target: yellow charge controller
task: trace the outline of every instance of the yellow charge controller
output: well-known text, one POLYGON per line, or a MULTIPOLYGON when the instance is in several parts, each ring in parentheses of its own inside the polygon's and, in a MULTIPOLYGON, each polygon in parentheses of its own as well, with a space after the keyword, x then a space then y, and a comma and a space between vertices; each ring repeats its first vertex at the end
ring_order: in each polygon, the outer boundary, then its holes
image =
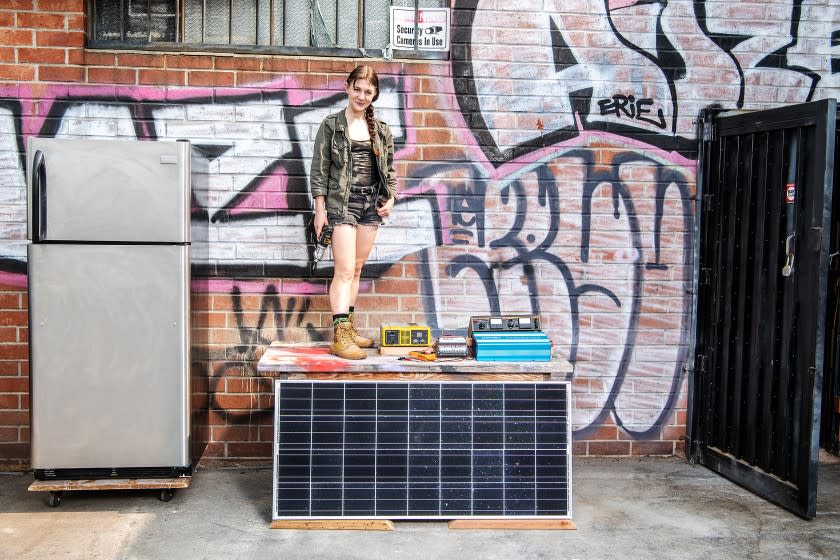
POLYGON ((414 323, 406 325, 381 325, 380 342, 382 347, 427 347, 431 345, 431 329, 427 326, 414 323))

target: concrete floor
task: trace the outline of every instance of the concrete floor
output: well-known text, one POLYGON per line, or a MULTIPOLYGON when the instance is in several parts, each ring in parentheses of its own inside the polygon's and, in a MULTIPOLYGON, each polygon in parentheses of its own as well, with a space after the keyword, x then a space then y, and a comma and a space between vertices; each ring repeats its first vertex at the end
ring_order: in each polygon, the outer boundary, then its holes
POLYGON ((701 466, 691 466, 682 459, 575 459, 573 474, 573 517, 577 530, 449 530, 445 521, 395 522, 395 531, 315 531, 271 529, 271 469, 213 469, 196 471, 190 488, 178 491, 169 503, 158 500, 159 492, 135 491, 66 492, 59 508, 45 506, 46 493, 27 492, 32 473, 0 473, 0 558, 21 560, 53 558, 72 559, 318 559, 323 558, 370 559, 454 558, 458 560, 569 559, 689 559, 785 559, 840 558, 840 461, 827 461, 820 466, 818 518, 807 522, 757 497, 701 466))

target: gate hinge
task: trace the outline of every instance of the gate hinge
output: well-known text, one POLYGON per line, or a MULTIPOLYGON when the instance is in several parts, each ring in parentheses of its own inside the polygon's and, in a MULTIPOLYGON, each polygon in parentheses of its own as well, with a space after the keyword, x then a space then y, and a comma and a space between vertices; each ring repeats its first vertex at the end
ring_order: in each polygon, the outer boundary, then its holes
POLYGON ((701 376, 705 374, 707 370, 707 356, 702 354, 697 356, 698 371, 701 376))
POLYGON ((703 141, 709 142, 715 137, 716 125, 711 122, 705 122, 703 129, 703 141))
POLYGON ((699 281, 700 285, 711 285, 711 268, 700 268, 700 274, 699 281))
POLYGON ((712 208, 712 205, 714 201, 714 194, 704 194, 702 202, 702 208, 704 212, 710 212, 712 208))
POLYGON ((807 241, 809 249, 812 251, 819 251, 821 247, 822 240, 823 234, 823 227, 811 227, 808 233, 808 237, 807 241))

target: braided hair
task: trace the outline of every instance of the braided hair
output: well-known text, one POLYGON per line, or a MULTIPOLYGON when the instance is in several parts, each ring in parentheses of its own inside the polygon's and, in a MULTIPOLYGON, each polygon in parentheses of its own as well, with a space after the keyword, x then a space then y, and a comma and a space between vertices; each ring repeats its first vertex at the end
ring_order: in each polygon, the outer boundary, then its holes
POLYGON ((373 103, 379 98, 379 82, 378 77, 373 68, 367 65, 359 65, 349 74, 346 83, 351 86, 359 79, 367 80, 373 87, 375 92, 373 96, 371 104, 365 109, 365 117, 371 141, 371 146, 373 151, 376 156, 380 155, 376 142, 376 133, 373 103))

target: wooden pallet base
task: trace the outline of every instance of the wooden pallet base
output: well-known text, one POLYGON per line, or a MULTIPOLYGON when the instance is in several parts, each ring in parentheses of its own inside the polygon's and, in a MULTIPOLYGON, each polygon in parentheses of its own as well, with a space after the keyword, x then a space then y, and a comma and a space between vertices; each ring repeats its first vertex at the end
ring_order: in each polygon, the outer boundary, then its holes
MULTIPOLYGON (((454 530, 465 529, 520 530, 576 530, 577 528, 574 522, 570 520, 542 519, 458 519, 448 521, 448 528, 454 530)), ((391 531, 395 529, 394 521, 371 519, 362 520, 348 519, 333 519, 331 520, 274 520, 270 525, 270 529, 326 530, 348 530, 391 531)))
POLYGON ((458 519, 449 521, 448 526, 450 530, 465 529, 483 529, 506 530, 576 530, 577 528, 574 522, 570 520, 549 519, 458 519))
POLYGON ((295 529, 318 530, 356 530, 379 531, 390 531, 394 530, 394 523, 389 520, 362 520, 337 519, 333 520, 273 520, 269 528, 276 529, 295 529))
POLYGON ((191 476, 184 477, 153 479, 101 479, 79 480, 64 480, 46 481, 36 480, 29 486, 28 490, 33 492, 44 491, 54 492, 77 491, 106 490, 122 490, 127 489, 140 490, 178 489, 190 487, 191 476))

